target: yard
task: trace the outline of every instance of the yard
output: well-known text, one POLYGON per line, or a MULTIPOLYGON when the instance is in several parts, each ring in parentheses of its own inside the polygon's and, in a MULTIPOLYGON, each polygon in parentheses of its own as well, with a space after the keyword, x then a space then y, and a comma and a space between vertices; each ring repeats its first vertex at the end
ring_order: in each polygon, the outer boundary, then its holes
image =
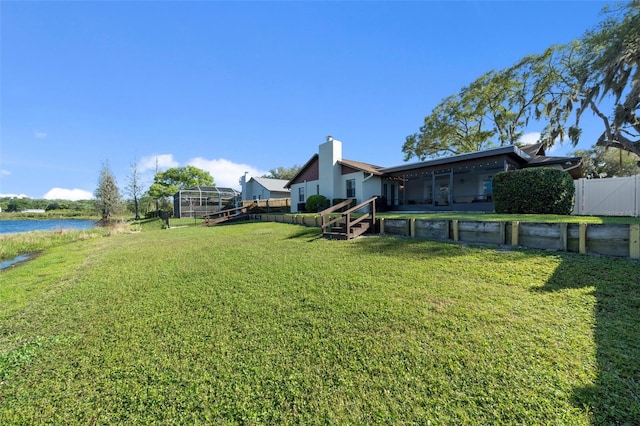
POLYGON ((190 226, 167 230, 146 228, 143 232, 88 239, 50 247, 32 261, 0 272, 0 424, 114 424, 275 423, 324 424, 428 424, 586 424, 635 423, 640 416, 640 262, 624 259, 535 251, 509 251, 389 237, 369 237, 349 242, 321 240, 318 229, 268 222, 205 228, 190 226))

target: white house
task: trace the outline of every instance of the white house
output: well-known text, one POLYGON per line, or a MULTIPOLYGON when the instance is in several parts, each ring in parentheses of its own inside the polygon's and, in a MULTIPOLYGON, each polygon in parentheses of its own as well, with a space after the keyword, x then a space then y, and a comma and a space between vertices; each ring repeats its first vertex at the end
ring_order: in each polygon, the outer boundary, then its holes
POLYGON ((492 190, 492 177, 499 172, 530 167, 556 167, 569 172, 574 179, 582 177, 582 159, 578 157, 554 157, 546 156, 543 146, 538 144, 519 147, 512 145, 391 167, 384 167, 343 159, 341 142, 329 136, 325 143, 321 144, 318 151, 286 185, 291 191, 291 212, 304 211, 307 198, 315 194, 324 195, 333 205, 336 200, 352 198, 361 203, 375 196, 380 196, 377 208, 390 208, 395 210, 444 211, 448 210, 493 211, 492 190))
POLYGON ((246 174, 240 178, 242 193, 242 201, 248 201, 270 199, 290 198, 290 189, 285 187, 288 182, 287 180, 258 177, 252 177, 247 181, 246 174))
POLYGON ((382 168, 374 165, 348 160, 342 158, 342 142, 328 135, 326 142, 320 145, 318 154, 315 154, 287 184, 291 191, 292 202, 291 207, 292 212, 304 211, 304 205, 308 197, 316 194, 323 195, 331 202, 337 199, 356 198, 359 202, 368 199, 375 195, 381 195, 382 182, 381 184, 382 168))

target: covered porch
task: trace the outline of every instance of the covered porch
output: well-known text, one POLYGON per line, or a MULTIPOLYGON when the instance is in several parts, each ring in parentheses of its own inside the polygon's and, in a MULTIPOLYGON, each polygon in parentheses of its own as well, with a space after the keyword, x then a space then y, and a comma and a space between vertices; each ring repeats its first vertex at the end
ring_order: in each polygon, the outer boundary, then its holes
POLYGON ((505 161, 493 161, 488 164, 486 162, 475 164, 459 164, 448 167, 429 167, 386 173, 382 183, 382 192, 387 201, 387 209, 406 211, 477 211, 492 212, 494 208, 492 197, 492 183, 494 175, 509 168, 505 161))

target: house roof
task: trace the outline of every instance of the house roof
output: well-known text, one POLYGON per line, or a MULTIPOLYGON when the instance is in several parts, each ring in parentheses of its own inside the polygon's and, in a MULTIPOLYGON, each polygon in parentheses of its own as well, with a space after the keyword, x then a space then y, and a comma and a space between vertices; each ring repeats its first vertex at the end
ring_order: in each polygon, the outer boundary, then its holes
POLYGON ((301 167, 297 174, 290 179, 286 184, 285 187, 289 189, 290 189, 291 185, 297 180, 299 176, 306 172, 309 167, 316 161, 318 160, 319 156, 320 155, 316 153, 301 167))
POLYGON ((289 181, 286 180, 261 177, 251 177, 250 181, 252 180, 256 182, 267 190, 271 192, 290 192, 290 189, 285 187, 289 181))
POLYGON ((204 186, 197 186, 179 190, 174 195, 174 197, 183 192, 188 191, 211 192, 215 192, 225 194, 231 194, 236 195, 240 193, 238 190, 231 188, 226 187, 204 186))
POLYGON ((546 156, 543 144, 538 143, 519 147, 514 145, 510 145, 477 152, 461 154, 448 157, 439 158, 422 162, 386 168, 381 170, 383 174, 389 173, 407 171, 419 168, 432 167, 470 160, 476 160, 499 155, 508 155, 512 158, 521 163, 523 167, 536 167, 558 165, 571 174, 573 178, 579 178, 583 174, 581 157, 560 157, 546 156))
POLYGON ((563 164, 569 166, 574 163, 581 161, 581 157, 562 157, 542 156, 538 156, 540 157, 533 158, 528 162, 528 166, 539 166, 546 165, 563 164))
MULTIPOLYGON (((376 175, 382 175, 383 167, 378 166, 366 163, 354 161, 352 160, 342 159, 337 161, 338 164, 369 173, 376 175)), ((295 176, 285 184, 286 188, 290 189, 291 185, 296 182, 299 177, 303 175, 315 164, 317 165, 317 161, 320 156, 316 153, 303 165, 295 176)))
POLYGON ((562 157, 540 156, 532 159, 527 165, 527 167, 539 167, 544 166, 559 165, 575 179, 581 178, 584 174, 582 157, 562 157))
POLYGON ((537 143, 533 144, 520 146, 520 149, 530 156, 533 157, 538 156, 542 156, 546 155, 545 152, 544 147, 542 143, 537 143))
POLYGON ((213 192, 229 192, 236 193, 240 192, 235 189, 228 187, 206 186, 195 186, 187 189, 192 190, 197 190, 213 192))
POLYGON ((360 170, 377 175, 382 175, 381 169, 382 171, 383 167, 382 167, 366 163, 349 160, 343 159, 338 161, 338 163, 355 169, 360 170))
MULTIPOLYGON (((464 161, 477 160, 499 156, 508 156, 519 163, 524 167, 532 167, 549 165, 560 165, 575 178, 580 177, 582 172, 582 157, 554 157, 546 156, 543 144, 537 143, 523 146, 510 145, 474 152, 461 154, 419 162, 389 167, 382 167, 360 162, 342 159, 338 161, 339 164, 381 176, 387 174, 407 171, 424 168, 451 164, 464 161)), ((286 183, 286 187, 290 188, 297 178, 301 175, 317 161, 319 154, 314 154, 310 159, 291 180, 286 183)))
POLYGON ((507 146, 469 153, 467 153, 420 162, 385 168, 380 171, 383 173, 389 173, 434 166, 445 165, 462 161, 482 159, 482 158, 500 155, 507 155, 512 154, 515 158, 519 158, 524 163, 528 163, 532 157, 523 150, 514 145, 507 146))

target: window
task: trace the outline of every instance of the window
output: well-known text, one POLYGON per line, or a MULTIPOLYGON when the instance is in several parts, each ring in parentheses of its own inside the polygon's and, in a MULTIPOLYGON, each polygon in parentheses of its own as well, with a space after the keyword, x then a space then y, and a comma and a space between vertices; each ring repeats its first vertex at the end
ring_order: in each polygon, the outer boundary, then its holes
POLYGON ((346 197, 349 198, 355 198, 356 196, 355 179, 351 179, 346 181, 346 197))
POLYGON ((302 203, 302 202, 306 202, 305 201, 304 187, 299 187, 298 190, 298 201, 302 203))

